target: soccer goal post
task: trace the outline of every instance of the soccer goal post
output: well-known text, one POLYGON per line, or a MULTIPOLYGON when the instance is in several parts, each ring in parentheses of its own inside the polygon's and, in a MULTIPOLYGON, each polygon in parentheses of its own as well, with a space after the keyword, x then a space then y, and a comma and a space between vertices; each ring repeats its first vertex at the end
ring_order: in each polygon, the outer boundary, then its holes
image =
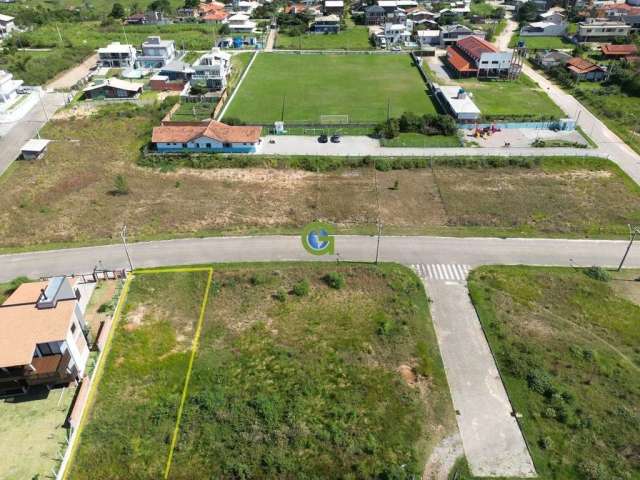
POLYGON ((335 114, 333 115, 320 115, 320 123, 328 125, 339 124, 349 124, 349 115, 345 114, 341 114, 339 115, 335 114))

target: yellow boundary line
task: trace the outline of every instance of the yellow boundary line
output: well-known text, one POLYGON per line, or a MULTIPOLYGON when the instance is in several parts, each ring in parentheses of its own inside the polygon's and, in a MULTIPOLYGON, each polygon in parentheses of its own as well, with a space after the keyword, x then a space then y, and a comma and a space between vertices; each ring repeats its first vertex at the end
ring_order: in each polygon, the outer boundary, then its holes
POLYGON ((207 304, 213 275, 213 269, 208 267, 208 277, 203 300, 201 306, 198 322, 193 342, 192 351, 186 376, 180 404, 178 410, 175 428, 174 430, 164 475, 165 480, 168 478, 173 458, 173 454, 179 433, 179 428, 182 415, 187 396, 190 379, 196 354, 199 347, 199 340, 207 304))
POLYGON ((95 400, 95 396, 104 370, 106 359, 110 352, 114 334, 121 317, 123 308, 126 302, 130 286, 135 274, 141 275, 148 274, 173 273, 208 272, 208 278, 202 303, 196 331, 192 345, 192 352, 189 363, 177 418, 164 475, 165 480, 167 478, 170 470, 173 454, 179 431, 179 426, 188 391, 188 387, 195 357, 198 349, 201 330, 213 276, 213 267, 177 267, 175 268, 164 268, 135 270, 127 277, 115 310, 112 324, 104 349, 101 353, 100 362, 95 371, 85 407, 82 414, 76 435, 76 440, 73 445, 62 478, 67 479, 76 454, 83 430, 87 420, 88 413, 91 409, 95 400))

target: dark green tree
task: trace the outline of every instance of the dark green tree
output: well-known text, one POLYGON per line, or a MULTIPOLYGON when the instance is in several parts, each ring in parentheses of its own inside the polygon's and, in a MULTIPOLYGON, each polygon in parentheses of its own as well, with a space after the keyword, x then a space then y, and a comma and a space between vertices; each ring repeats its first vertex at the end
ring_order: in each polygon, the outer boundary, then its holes
POLYGON ((125 17, 126 15, 124 8, 121 3, 114 3, 112 7, 112 9, 109 15, 110 17, 115 18, 121 19, 125 17))

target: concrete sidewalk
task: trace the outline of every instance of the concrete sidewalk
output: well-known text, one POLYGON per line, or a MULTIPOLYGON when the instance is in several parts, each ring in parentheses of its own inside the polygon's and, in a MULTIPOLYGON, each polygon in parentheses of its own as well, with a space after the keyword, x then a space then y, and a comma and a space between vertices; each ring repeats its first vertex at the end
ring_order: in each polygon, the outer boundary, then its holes
POLYGON ((432 300, 431 309, 435 330, 449 385, 464 449, 473 476, 524 477, 535 477, 536 471, 516 419, 512 416, 512 408, 475 310, 469 298, 466 281, 456 281, 432 279, 423 279, 429 296, 432 300))

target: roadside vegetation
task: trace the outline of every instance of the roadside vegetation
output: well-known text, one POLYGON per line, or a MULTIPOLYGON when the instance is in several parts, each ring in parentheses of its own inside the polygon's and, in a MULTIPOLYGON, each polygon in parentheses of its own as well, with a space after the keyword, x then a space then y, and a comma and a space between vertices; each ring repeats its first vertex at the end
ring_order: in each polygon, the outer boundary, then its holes
POLYGON ((635 478, 640 468, 640 374, 640 330, 637 325, 640 320, 638 271, 609 274, 601 269, 536 268, 518 267, 483 267, 473 272, 470 278, 470 292, 515 410, 523 415, 518 421, 522 427, 540 477, 570 479, 635 478))
POLYGON ((591 158, 417 158, 407 157, 387 158, 355 157, 186 155, 174 157, 157 155, 141 156, 141 150, 149 141, 151 131, 169 108, 169 104, 142 108, 131 105, 100 106, 96 115, 51 121, 40 134, 53 140, 43 160, 15 163, 0 179, 1 247, 30 249, 65 245, 115 242, 123 221, 128 224, 132 240, 152 239, 199 235, 267 233, 294 233, 309 222, 318 219, 334 222, 342 233, 373 233, 379 219, 384 223, 385 233, 520 236, 627 237, 629 223, 633 224, 640 215, 638 188, 612 162, 591 158), (123 194, 114 194, 118 175, 124 180, 123 194))
POLYGON ((106 360, 104 373, 97 388, 97 393, 81 436, 78 449, 72 463, 69 479, 162 478, 169 451, 169 441, 174 429, 191 351, 192 341, 207 280, 206 272, 143 274, 132 282, 123 315, 117 325, 112 345, 106 360))
POLYGON ((354 26, 335 34, 321 34, 307 33, 294 35, 279 33, 276 40, 276 48, 281 49, 320 50, 369 50, 374 49, 369 40, 369 36, 368 29, 363 26, 354 26))
POLYGON ((569 40, 560 36, 522 36, 515 34, 511 39, 509 43, 509 47, 512 48, 516 47, 521 40, 524 43, 528 50, 544 50, 559 49, 572 50, 575 45, 569 40))

